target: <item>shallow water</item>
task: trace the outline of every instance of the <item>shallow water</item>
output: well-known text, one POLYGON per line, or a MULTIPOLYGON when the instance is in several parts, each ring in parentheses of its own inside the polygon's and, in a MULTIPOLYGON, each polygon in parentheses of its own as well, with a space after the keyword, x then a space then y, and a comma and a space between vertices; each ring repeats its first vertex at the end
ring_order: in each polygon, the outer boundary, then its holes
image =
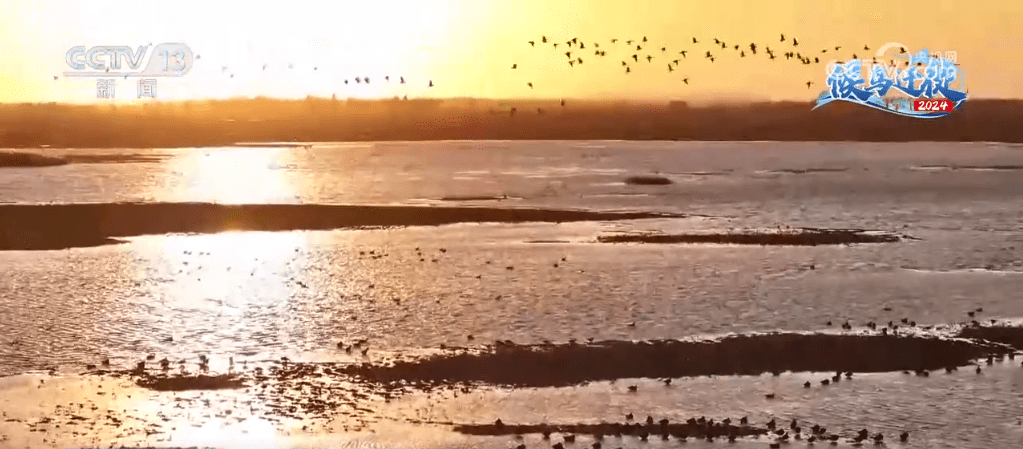
MULTIPOLYGON (((691 218, 557 224, 469 224, 394 229, 133 237, 127 244, 61 251, 0 251, 0 376, 56 367, 70 375, 109 356, 115 366, 129 367, 149 353, 175 360, 209 354, 215 367, 226 359, 261 361, 287 356, 295 360, 363 360, 336 350, 336 342, 368 338, 373 361, 387 353, 466 343, 467 334, 484 343, 509 339, 519 343, 593 338, 627 340, 775 330, 815 330, 850 320, 856 325, 909 318, 923 325, 965 321, 965 311, 983 307, 978 319, 1023 317, 1023 200, 1023 170, 978 168, 1023 165, 1021 147, 995 144, 742 143, 656 142, 437 142, 429 143, 324 144, 307 148, 246 148, 155 150, 62 150, 53 154, 156 154, 162 160, 71 164, 44 168, 0 168, 0 202, 213 201, 223 203, 359 203, 440 204, 440 198, 497 196, 509 199, 463 202, 494 207, 534 206, 610 210, 653 210, 697 214, 691 218), (597 244, 596 236, 625 230, 673 232, 771 228, 782 226, 898 231, 920 239, 893 244, 805 247, 597 244), (624 177, 657 173, 675 181, 667 186, 626 186, 624 177), (935 170, 932 166, 974 168, 935 170)), ((912 431, 914 447, 989 447, 1019 441, 1022 391, 1019 365, 979 378, 967 369, 951 376, 862 375, 850 384, 809 392, 785 378, 727 378, 679 380, 671 395, 647 395, 643 380, 639 395, 619 394, 605 383, 576 388, 477 394, 434 406, 455 421, 489 422, 496 412, 507 422, 586 421, 615 418, 624 407, 671 418, 691 415, 811 418, 831 428, 882 428, 890 439, 900 428, 912 431), (763 391, 778 382, 779 399, 765 403, 763 391)), ((441 436, 398 438, 401 446, 506 445, 509 439, 461 438, 438 430, 441 436)), ((393 406, 414 414, 415 397, 393 406)))

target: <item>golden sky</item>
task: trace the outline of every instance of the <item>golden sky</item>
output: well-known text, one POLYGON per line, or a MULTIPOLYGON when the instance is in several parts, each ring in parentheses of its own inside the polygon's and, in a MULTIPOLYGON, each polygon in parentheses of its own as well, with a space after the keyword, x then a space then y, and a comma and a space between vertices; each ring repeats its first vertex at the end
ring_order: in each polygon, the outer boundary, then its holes
MULTIPOLYGON (((240 2, 229 0, 2 0, 4 13, 0 15, 0 102, 44 101, 96 103, 96 79, 53 77, 69 70, 64 57, 73 46, 120 45, 136 47, 150 43, 183 42, 201 57, 183 78, 158 78, 157 96, 163 100, 257 96, 300 98, 308 95, 348 97, 520 97, 630 99, 673 99, 732 98, 813 100, 824 87, 825 65, 802 65, 781 56, 790 49, 825 59, 873 56, 874 49, 888 42, 898 42, 914 50, 956 50, 971 98, 1023 98, 1023 58, 1016 56, 1023 41, 1023 2, 1015 0, 889 0, 883 1, 791 0, 275 0, 240 2), (625 48, 624 40, 645 37, 650 41, 640 52, 625 48), (674 72, 667 72, 667 63, 681 56, 679 50, 690 51, 674 72), (586 43, 585 50, 565 48, 564 42, 574 37, 586 43), (568 66, 565 50, 584 60, 583 66, 568 66), (631 60, 632 53, 655 56, 652 62, 631 60), (556 49, 539 42, 542 35, 562 44, 556 49), (763 46, 772 47, 779 59, 767 61, 763 46), (725 41, 730 49, 711 46, 714 37, 725 41), (747 47, 753 41, 761 47, 754 58, 747 47), (748 57, 742 59, 732 45, 741 44, 748 57), (370 77, 371 84, 354 83, 355 77, 370 77), (707 49, 716 55, 713 64, 703 57, 707 49), (632 72, 626 75, 621 62, 627 58, 632 72), (596 42, 607 56, 594 56, 596 42), (791 47, 791 36, 799 40, 799 47, 791 47), (780 43, 780 32, 790 39, 780 43), (843 46, 839 56, 832 49, 843 46)), ((118 102, 136 98, 136 79, 116 79, 118 102)))

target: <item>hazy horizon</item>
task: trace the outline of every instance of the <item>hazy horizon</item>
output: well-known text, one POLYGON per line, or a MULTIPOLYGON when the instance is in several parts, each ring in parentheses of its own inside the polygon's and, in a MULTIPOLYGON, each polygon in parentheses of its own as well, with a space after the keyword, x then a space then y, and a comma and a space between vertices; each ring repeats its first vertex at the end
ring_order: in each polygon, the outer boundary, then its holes
MULTIPOLYGON (((278 1, 251 2, 242 9, 220 0, 180 0, 172 6, 115 0, 80 1, 44 0, 14 0, 8 15, 0 18, 0 102, 98 103, 94 78, 65 78, 65 54, 73 46, 124 45, 132 47, 182 41, 201 57, 183 78, 158 78, 157 100, 163 101, 264 97, 298 100, 307 96, 349 98, 439 98, 468 97, 501 99, 556 98, 649 101, 728 99, 763 101, 813 101, 825 85, 825 62, 834 58, 869 57, 883 44, 897 41, 913 50, 956 51, 971 98, 1023 98, 1023 89, 1010 74, 1023 72, 1016 60, 1000 58, 1023 44, 1023 31, 1010 25, 1023 6, 1012 2, 938 1, 921 8, 916 2, 898 1, 870 5, 819 3, 810 1, 758 2, 751 1, 707 2, 636 1, 625 4, 602 0, 581 3, 564 1, 478 2, 455 0, 420 2, 337 2, 328 4, 307 0, 293 0, 284 9, 278 1), (586 49, 570 49, 586 63, 569 67, 563 43, 575 37, 586 43, 586 49), (785 51, 802 51, 804 55, 820 58, 821 63, 806 65, 782 57, 785 51), (632 73, 625 75, 620 64, 634 53, 654 56, 652 62, 628 60, 632 73), (649 38, 642 51, 625 51, 624 40, 649 38), (666 63, 680 57, 678 50, 690 52, 671 73, 666 63), (541 35, 563 44, 555 50, 540 43, 541 35), (715 37, 727 43, 729 49, 711 48, 715 37), (768 46, 779 56, 770 62, 763 53, 768 46), (713 64, 701 56, 708 50, 716 54, 713 64), (355 77, 370 77, 371 84, 353 83, 355 77), (755 42, 761 50, 754 56, 747 46, 755 42), (598 42, 607 56, 594 56, 598 42)), ((135 102, 135 79, 115 78, 117 103, 135 102)))

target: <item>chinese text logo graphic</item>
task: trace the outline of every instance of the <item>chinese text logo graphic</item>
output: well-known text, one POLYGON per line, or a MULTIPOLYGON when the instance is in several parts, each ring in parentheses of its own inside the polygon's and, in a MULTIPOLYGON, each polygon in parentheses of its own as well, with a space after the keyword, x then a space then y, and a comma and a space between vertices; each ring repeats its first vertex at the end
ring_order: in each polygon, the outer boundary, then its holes
POLYGON ((827 90, 819 96, 815 108, 836 100, 847 101, 901 115, 922 118, 935 118, 944 116, 961 107, 967 98, 964 75, 956 62, 956 52, 930 53, 925 49, 916 53, 908 52, 905 46, 894 42, 882 47, 873 58, 838 62, 828 65, 827 90), (897 49, 897 54, 889 55, 885 53, 897 49))

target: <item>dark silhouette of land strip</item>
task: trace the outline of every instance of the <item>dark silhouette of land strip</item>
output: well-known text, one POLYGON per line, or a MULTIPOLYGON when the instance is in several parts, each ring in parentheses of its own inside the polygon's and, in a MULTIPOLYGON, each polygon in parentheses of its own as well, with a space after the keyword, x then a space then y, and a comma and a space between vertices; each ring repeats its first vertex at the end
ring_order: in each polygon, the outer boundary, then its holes
POLYGON ((352 375, 363 380, 385 384, 407 382, 440 385, 452 383, 481 383, 518 387, 550 387, 576 385, 586 382, 627 378, 671 378, 716 375, 758 375, 768 372, 884 372, 904 370, 933 370, 967 365, 973 360, 993 354, 1006 354, 1014 351, 1009 347, 984 341, 912 336, 808 334, 768 334, 730 337, 708 342, 670 340, 646 342, 608 341, 589 344, 543 345, 518 345, 505 343, 485 348, 481 351, 455 350, 451 353, 422 360, 397 361, 390 365, 352 365, 336 368, 334 374, 352 375))
POLYGON ((487 223, 558 222, 625 220, 649 218, 682 217, 676 214, 609 212, 515 208, 342 205, 304 205, 296 204, 224 205, 204 203, 102 203, 98 204, 14 204, 0 205, 0 250, 49 250, 117 243, 116 237, 174 233, 214 233, 226 231, 278 231, 409 226, 432 226, 460 223, 487 223))
POLYGON ((971 100, 947 117, 929 120, 900 116, 849 103, 836 102, 812 111, 812 103, 786 102, 715 105, 698 107, 679 102, 656 104, 631 104, 577 100, 562 108, 557 100, 486 100, 464 99, 438 100, 338 100, 311 98, 300 101, 255 99, 212 102, 154 103, 137 106, 78 106, 58 104, 0 104, 0 148, 26 148, 47 146, 57 148, 152 148, 218 146, 246 142, 276 142, 583 139, 662 140, 889 141, 972 141, 1023 142, 1018 126, 1023 119, 1023 100, 971 100), (520 111, 543 109, 544 114, 529 114, 520 111))
POLYGON ((996 326, 974 326, 964 328, 958 335, 959 337, 966 338, 990 341, 1009 345, 1017 349, 1023 350, 1023 327, 1005 326, 996 326))
POLYGON ((892 243, 901 241, 902 237, 891 234, 868 234, 863 231, 853 230, 800 229, 789 232, 746 232, 703 234, 630 234, 599 236, 598 241, 602 243, 642 243, 665 244, 698 243, 752 245, 801 246, 834 245, 864 243, 892 243))

